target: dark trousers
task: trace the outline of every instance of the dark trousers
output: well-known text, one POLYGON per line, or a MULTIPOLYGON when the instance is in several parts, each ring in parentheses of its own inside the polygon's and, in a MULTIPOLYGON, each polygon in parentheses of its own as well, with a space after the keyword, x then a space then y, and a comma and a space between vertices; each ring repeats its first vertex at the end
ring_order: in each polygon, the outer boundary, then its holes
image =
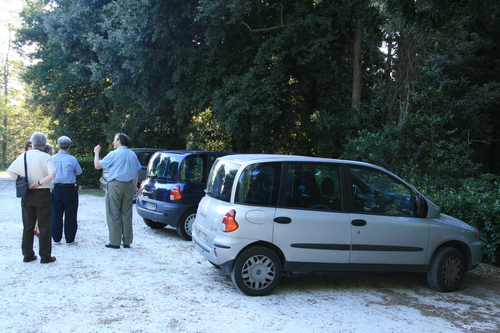
POLYGON ((55 242, 60 242, 64 231, 65 239, 68 244, 74 242, 78 226, 77 223, 77 215, 79 199, 78 196, 78 192, 76 186, 65 186, 55 185, 52 192, 52 237, 55 242))
POLYGON ((39 237, 39 254, 42 260, 50 258, 52 249, 51 230, 52 200, 50 189, 39 189, 37 190, 31 190, 27 196, 23 197, 21 201, 23 225, 22 250, 23 255, 26 257, 34 256, 33 246, 35 225, 37 220, 40 234, 39 237))

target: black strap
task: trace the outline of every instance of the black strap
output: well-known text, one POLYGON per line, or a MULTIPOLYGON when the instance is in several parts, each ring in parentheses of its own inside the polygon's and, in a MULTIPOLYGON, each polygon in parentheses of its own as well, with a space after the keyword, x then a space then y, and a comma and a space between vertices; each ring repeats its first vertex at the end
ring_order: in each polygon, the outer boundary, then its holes
POLYGON ((25 151, 24 158, 24 163, 25 171, 26 185, 27 183, 29 188, 28 176, 27 171, 27 155, 25 154, 27 154, 25 151))

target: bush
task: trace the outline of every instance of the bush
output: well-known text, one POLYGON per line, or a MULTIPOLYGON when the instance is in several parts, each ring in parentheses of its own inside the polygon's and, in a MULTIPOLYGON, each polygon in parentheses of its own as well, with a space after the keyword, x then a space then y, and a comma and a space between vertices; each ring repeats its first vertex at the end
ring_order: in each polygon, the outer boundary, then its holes
POLYGON ((471 178, 462 181, 461 185, 455 188, 446 188, 438 189, 430 187, 425 191, 428 195, 429 199, 440 206, 442 212, 451 215, 464 221, 476 227, 480 232, 483 240, 486 244, 485 253, 486 259, 492 263, 498 264, 500 256, 500 176, 490 174, 486 174, 478 178, 471 178))
POLYGON ((99 180, 103 171, 95 169, 94 164, 94 159, 91 157, 76 157, 83 171, 82 174, 77 176, 77 181, 79 185, 86 189, 94 189, 99 188, 99 180))

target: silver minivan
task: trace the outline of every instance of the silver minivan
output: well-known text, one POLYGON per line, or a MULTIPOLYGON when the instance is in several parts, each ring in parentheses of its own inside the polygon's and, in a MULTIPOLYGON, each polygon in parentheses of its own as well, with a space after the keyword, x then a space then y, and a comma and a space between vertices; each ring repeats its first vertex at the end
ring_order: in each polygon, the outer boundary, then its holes
POLYGON ((234 283, 244 294, 255 296, 265 295, 273 291, 283 274, 291 272, 376 271, 406 271, 427 273, 427 280, 431 287, 439 291, 448 292, 458 290, 467 271, 476 267, 481 263, 484 246, 477 229, 455 218, 441 213, 439 208, 406 182, 383 168, 362 162, 286 155, 227 155, 217 159, 210 172, 205 195, 199 204, 192 235, 195 248, 214 265, 229 271, 234 283))

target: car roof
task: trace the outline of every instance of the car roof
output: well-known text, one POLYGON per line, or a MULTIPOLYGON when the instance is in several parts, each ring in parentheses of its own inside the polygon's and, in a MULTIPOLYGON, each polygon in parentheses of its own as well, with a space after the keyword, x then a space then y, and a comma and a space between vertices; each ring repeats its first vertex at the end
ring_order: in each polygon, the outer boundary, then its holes
POLYGON ((130 150, 135 151, 151 151, 151 152, 163 150, 164 149, 154 148, 129 148, 130 150))
POLYGON ((223 154, 227 155, 231 154, 235 154, 236 153, 228 152, 208 151, 188 150, 160 150, 159 153, 165 153, 181 155, 200 154, 216 154, 218 155, 223 154))
POLYGON ((226 156, 219 158, 221 159, 241 164, 244 164, 248 162, 270 162, 274 161, 279 162, 287 161, 294 162, 294 161, 301 162, 325 162, 330 163, 349 164, 354 165, 374 167, 382 170, 387 171, 385 168, 375 165, 363 162, 357 161, 337 159, 317 157, 294 155, 270 154, 234 154, 232 155, 226 156))

